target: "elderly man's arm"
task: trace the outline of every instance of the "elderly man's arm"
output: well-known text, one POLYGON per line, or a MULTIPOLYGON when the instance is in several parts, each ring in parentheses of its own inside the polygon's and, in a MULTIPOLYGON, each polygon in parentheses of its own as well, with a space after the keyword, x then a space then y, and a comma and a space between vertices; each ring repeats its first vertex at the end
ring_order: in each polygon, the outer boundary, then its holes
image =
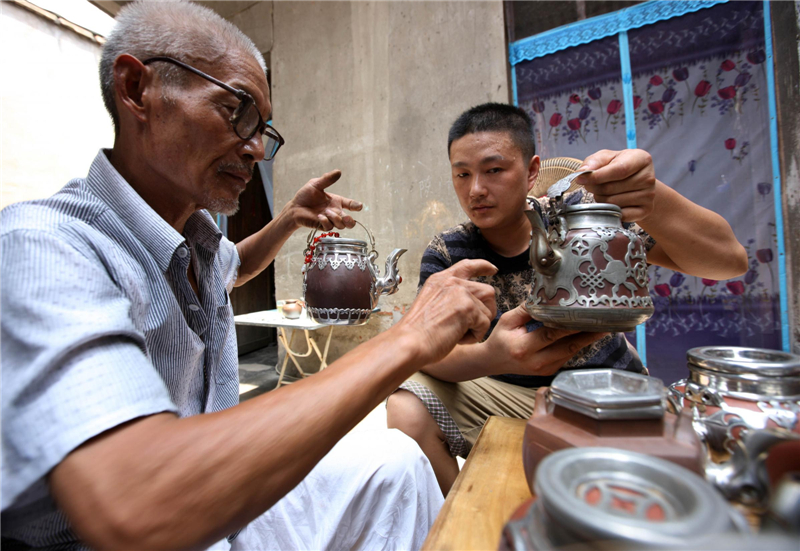
POLYGON ((317 375, 220 412, 179 419, 168 413, 137 419, 97 436, 68 455, 48 477, 55 500, 67 515, 78 535, 93 548, 172 549, 207 546, 247 524, 292 489, 343 435, 420 366, 440 360, 457 342, 473 343, 486 332, 495 314, 494 291, 490 286, 468 280, 472 277, 492 274, 497 270, 486 261, 467 260, 431 277, 404 318, 392 328, 349 353, 317 375))
POLYGON ((362 204, 356 201, 326 192, 325 189, 337 181, 341 176, 341 172, 336 170, 311 180, 300 189, 291 200, 272 221, 259 231, 236 244, 240 260, 238 276, 234 286, 240 286, 261 273, 274 259, 280 249, 293 233, 301 227, 313 228, 319 226, 324 230, 350 228, 354 227, 355 221, 351 216, 345 213, 344 209, 355 211, 361 210, 362 204))
POLYGON ((584 169, 595 170, 592 174, 580 177, 578 181, 593 193, 596 201, 616 204, 622 208, 623 222, 637 222, 657 243, 648 253, 648 262, 695 276, 716 279, 728 279, 743 274, 748 268, 747 256, 743 246, 738 242, 728 222, 719 215, 692 202, 656 179, 651 157, 647 152, 639 150, 611 151, 603 150, 584 160, 584 169))

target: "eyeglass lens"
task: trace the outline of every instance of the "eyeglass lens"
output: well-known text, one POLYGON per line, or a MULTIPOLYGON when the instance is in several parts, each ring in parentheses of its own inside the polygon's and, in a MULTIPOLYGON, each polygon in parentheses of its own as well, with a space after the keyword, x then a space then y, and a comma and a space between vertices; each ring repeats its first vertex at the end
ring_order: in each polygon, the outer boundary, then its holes
MULTIPOLYGON (((251 101, 245 99, 240 104, 234 116, 236 120, 235 130, 241 139, 249 139, 257 131, 262 119, 256 105, 251 101)), ((273 158, 280 146, 278 138, 271 130, 271 128, 267 126, 261 136, 265 152, 265 160, 269 160, 273 158)))

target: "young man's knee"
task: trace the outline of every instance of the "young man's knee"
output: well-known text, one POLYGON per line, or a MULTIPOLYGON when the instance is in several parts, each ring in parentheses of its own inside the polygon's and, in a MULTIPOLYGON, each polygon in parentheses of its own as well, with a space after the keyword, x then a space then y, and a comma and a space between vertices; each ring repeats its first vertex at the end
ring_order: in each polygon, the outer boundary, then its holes
POLYGON ((387 424, 389 428, 396 428, 417 440, 431 430, 434 420, 421 400, 410 391, 400 390, 390 396, 387 402, 387 424))

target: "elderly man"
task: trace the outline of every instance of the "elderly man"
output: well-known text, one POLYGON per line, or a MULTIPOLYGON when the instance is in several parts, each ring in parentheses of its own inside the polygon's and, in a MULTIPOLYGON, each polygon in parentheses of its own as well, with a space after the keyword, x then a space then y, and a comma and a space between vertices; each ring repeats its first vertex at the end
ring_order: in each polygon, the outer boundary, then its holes
MULTIPOLYGON (((388 425, 402 430, 416 439, 430 460, 444 494, 448 492, 459 470, 454 456, 466 456, 490 414, 527 419, 532 414, 536 389, 549 384, 560 368, 603 367, 644 372, 641 360, 622 334, 582 333, 544 328, 527 314, 523 306, 533 277, 529 260, 530 224, 523 210, 534 208, 542 214, 544 205, 527 198, 539 172, 539 158, 535 153, 530 120, 524 110, 508 105, 492 103, 476 106, 461 115, 450 128, 448 144, 454 190, 469 220, 433 238, 422 258, 420 284, 463 259, 486 259, 499 268, 497 273, 483 280, 495 287, 498 316, 487 339, 479 344, 458 346, 441 361, 424 367, 388 399, 388 425)), ((747 255, 724 218, 695 204, 656 179, 650 155, 640 149, 618 152, 602 151, 585 159, 583 168, 594 172, 577 179, 586 188, 565 196, 566 204, 595 201, 617 204, 622 210, 622 220, 644 237, 650 263, 702 277, 722 279, 738 276, 747 270, 747 255)))
POLYGON ((221 236, 206 209, 232 214, 258 160, 273 157, 284 140, 267 124, 271 109, 263 59, 249 39, 211 11, 189 3, 135 3, 123 8, 100 61, 103 94, 117 132, 113 149, 100 151, 85 178, 73 180, 52 198, 10 206, 2 214, 2 544, 21 547, 169 549, 206 547, 251 549, 326 548, 419 548, 443 500, 432 471, 416 444, 398 431, 337 441, 417 368, 441 360, 458 342, 471 342, 486 332, 495 313, 493 290, 469 278, 495 273, 488 261, 467 262, 431 277, 411 310, 398 325, 349 353, 316 376, 238 405, 237 356, 229 291, 263 271, 289 236, 301 226, 352 227, 355 222, 341 209, 360 210, 361 204, 325 191, 340 177, 338 170, 306 183, 268 226, 235 246, 221 236))

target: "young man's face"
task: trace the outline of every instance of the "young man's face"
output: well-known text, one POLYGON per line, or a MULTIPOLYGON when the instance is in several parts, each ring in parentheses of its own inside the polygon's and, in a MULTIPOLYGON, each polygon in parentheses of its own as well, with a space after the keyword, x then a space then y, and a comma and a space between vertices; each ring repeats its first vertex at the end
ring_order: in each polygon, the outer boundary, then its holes
POLYGON ((519 223, 526 206, 526 196, 533 186, 539 169, 539 157, 525 159, 507 132, 479 132, 466 135, 452 142, 450 149, 450 159, 454 188, 463 209, 473 223, 482 230, 503 229, 519 223))

